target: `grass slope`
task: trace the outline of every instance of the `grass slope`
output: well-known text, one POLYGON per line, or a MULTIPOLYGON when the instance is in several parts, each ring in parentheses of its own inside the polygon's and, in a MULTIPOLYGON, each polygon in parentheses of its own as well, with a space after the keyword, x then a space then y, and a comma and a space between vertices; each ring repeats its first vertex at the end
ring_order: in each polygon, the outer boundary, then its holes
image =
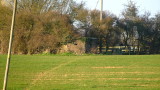
MULTIPOLYGON (((76 90, 104 90, 108 89, 121 90, 127 89, 140 90, 146 89, 144 90, 156 90, 160 89, 160 55, 140 56, 84 56, 42 56, 38 55, 32 56, 14 55, 12 58, 11 62, 11 66, 9 76, 9 81, 8 85, 7 90, 76 90)), ((5 67, 6 56, 4 55, 0 55, 0 89, 2 89, 3 82, 3 78, 5 67)))

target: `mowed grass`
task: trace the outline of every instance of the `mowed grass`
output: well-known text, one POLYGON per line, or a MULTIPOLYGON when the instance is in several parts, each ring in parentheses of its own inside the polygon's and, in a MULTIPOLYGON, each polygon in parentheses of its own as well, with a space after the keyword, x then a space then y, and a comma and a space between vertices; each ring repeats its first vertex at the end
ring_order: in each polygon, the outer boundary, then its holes
MULTIPOLYGON (((142 55, 136 56, 138 55, 128 56, 99 56, 101 55, 95 56, 44 56, 36 55, 32 56, 24 55, 14 55, 12 57, 10 70, 7 90, 108 90, 106 89, 116 90, 160 90, 160 55, 142 55)), ((2 89, 3 83, 3 79, 5 67, 6 55, 0 55, 0 90, 2 89)))

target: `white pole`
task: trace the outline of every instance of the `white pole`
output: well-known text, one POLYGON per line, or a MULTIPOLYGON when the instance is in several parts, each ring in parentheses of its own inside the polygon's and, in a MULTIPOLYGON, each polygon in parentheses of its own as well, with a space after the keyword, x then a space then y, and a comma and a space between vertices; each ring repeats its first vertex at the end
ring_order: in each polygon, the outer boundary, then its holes
POLYGON ((6 90, 7 86, 8 77, 10 62, 11 55, 12 43, 13 38, 14 26, 15 18, 16 14, 17 4, 17 0, 14 0, 14 5, 13 12, 12 21, 10 35, 9 46, 8 50, 8 54, 7 58, 6 67, 4 79, 3 90, 6 90))
POLYGON ((100 4, 101 9, 100 14, 100 21, 102 21, 103 15, 103 0, 99 0, 101 1, 100 4))

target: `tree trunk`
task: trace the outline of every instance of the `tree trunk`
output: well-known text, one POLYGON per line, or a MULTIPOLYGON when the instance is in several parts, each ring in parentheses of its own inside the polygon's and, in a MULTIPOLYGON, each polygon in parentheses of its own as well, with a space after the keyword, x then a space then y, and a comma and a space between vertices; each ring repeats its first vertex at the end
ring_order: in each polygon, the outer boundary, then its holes
POLYGON ((101 55, 102 51, 102 37, 100 37, 99 40, 99 52, 101 55))

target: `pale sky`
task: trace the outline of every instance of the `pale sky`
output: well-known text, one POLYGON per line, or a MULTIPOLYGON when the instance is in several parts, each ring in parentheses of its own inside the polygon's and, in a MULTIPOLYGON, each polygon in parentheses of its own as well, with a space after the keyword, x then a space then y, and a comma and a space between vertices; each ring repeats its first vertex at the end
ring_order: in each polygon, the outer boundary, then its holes
MULTIPOLYGON (((139 5, 139 13, 142 14, 146 11, 150 11, 151 12, 151 16, 153 16, 157 13, 160 12, 160 0, 131 0, 137 3, 136 4, 138 7, 139 5)), ((121 13, 124 9, 125 8, 124 5, 125 4, 129 3, 127 1, 129 0, 103 0, 104 4, 103 9, 104 7, 104 11, 106 11, 106 10, 111 12, 117 15, 117 16, 121 15, 121 13)), ((93 10, 91 9, 95 9, 96 5, 98 0, 74 0, 78 2, 84 1, 85 3, 86 1, 86 6, 87 8, 93 10)), ((100 9, 100 2, 99 2, 96 9, 100 9)))

